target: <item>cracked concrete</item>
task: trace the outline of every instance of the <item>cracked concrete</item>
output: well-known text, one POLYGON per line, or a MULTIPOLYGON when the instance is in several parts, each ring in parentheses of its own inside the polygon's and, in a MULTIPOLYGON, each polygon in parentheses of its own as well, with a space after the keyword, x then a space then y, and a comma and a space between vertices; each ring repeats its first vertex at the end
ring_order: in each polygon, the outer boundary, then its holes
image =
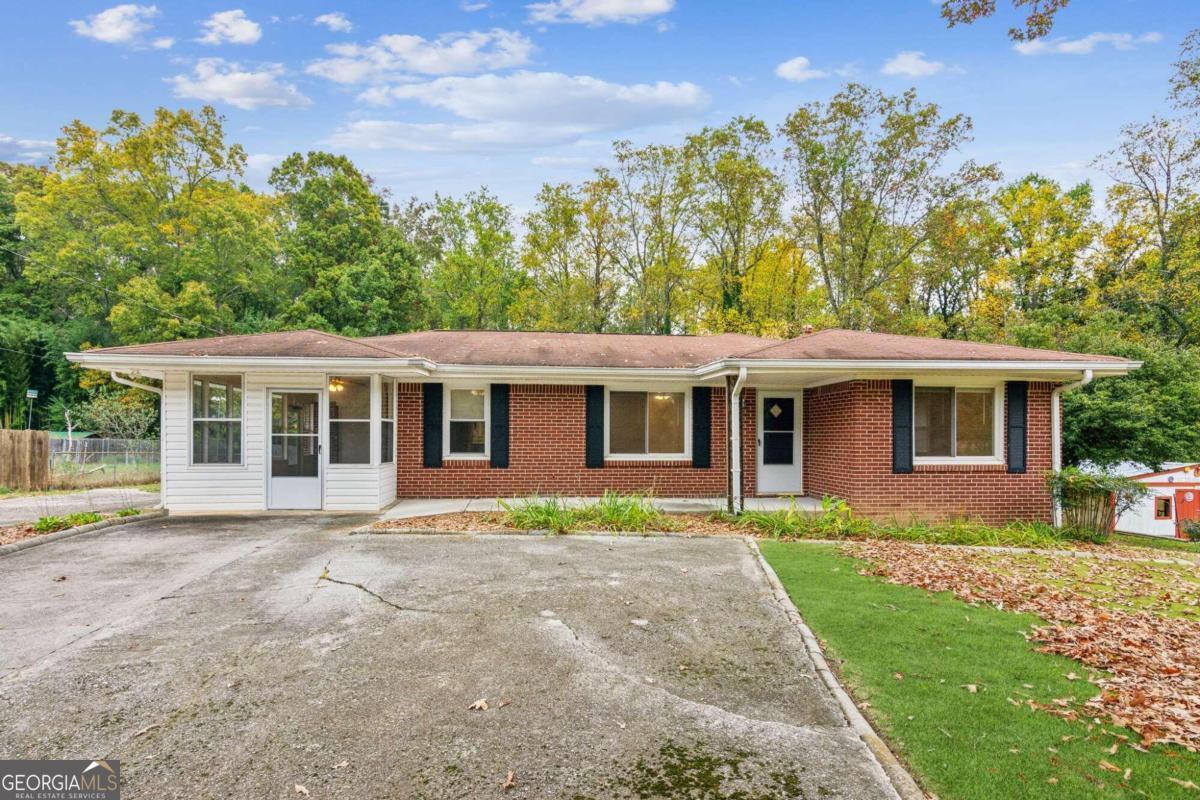
POLYGON ((50 544, 0 560, 6 602, 0 606, 0 736, 8 757, 120 757, 129 797, 290 797, 299 783, 315 798, 673 797, 716 798, 894 798, 876 760, 849 726, 741 540, 596 537, 346 536, 361 520, 315 516, 259 519, 160 520, 50 544), (487 712, 466 708, 487 697, 487 712), (516 787, 501 788, 511 769, 516 787))

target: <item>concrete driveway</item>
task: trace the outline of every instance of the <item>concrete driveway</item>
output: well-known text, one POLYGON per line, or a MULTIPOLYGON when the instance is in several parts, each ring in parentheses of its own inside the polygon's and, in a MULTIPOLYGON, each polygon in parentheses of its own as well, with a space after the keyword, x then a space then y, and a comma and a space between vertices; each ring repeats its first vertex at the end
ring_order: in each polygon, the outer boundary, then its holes
POLYGON ((345 798, 887 798, 896 796, 877 762, 840 713, 743 541, 731 539, 346 535, 361 519, 311 516, 250 519, 156 520, 79 536, 0 558, 0 735, 5 757, 121 758, 126 797, 345 798), (486 697, 487 710, 467 709, 486 697))
POLYGON ((9 498, 0 498, 0 526, 36 521, 42 516, 91 511, 102 512, 130 508, 151 509, 159 503, 159 493, 130 487, 109 487, 81 491, 27 495, 9 498))

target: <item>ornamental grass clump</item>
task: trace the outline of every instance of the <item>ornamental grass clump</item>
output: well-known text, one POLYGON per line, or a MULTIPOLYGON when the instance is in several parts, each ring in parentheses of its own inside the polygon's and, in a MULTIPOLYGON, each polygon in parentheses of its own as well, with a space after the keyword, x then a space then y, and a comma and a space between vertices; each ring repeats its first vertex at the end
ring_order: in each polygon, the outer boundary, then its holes
POLYGON ((637 532, 674 530, 679 527, 675 521, 654 506, 650 496, 641 494, 624 494, 606 491, 599 501, 584 506, 578 509, 580 519, 590 528, 611 531, 624 531, 637 532))
POLYGON ((1119 516, 1131 508, 1149 492, 1145 485, 1126 477, 1104 473, 1088 472, 1070 467, 1048 475, 1047 482, 1055 501, 1062 510, 1062 535, 1067 538, 1097 543, 1107 542, 1119 516))
POLYGON ((543 498, 535 495, 512 502, 501 500, 499 502, 505 513, 505 522, 513 528, 528 530, 546 530, 555 534, 565 533, 579 524, 579 516, 576 510, 570 508, 562 498, 557 497, 543 498))

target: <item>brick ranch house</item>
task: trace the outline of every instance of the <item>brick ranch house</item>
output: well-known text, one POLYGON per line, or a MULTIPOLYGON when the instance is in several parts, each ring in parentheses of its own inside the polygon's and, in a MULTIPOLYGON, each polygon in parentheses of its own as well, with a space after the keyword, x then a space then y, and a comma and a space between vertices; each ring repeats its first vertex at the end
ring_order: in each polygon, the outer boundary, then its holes
POLYGON ((161 394, 162 501, 171 513, 247 512, 280 509, 376 511, 401 498, 496 497, 534 493, 592 497, 606 490, 650 492, 663 497, 722 498, 739 508, 748 496, 837 496, 863 514, 979 519, 984 521, 1051 520, 1054 511, 1043 477, 1059 463, 1059 393, 1099 377, 1125 374, 1140 365, 1124 359, 1008 346, 830 329, 784 341, 733 334, 690 336, 474 331, 431 331, 355 339, 309 330, 123 346, 66 354, 71 361, 161 394))

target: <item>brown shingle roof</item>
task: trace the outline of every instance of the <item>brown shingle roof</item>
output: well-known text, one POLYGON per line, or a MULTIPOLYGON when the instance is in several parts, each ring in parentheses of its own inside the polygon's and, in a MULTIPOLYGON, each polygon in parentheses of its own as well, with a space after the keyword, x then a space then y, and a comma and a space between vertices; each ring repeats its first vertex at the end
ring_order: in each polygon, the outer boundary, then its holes
POLYGON ((98 349, 91 353, 160 356, 360 358, 415 357, 449 365, 644 368, 692 368, 725 358, 800 360, 914 360, 1055 362, 1084 360, 1117 364, 1129 363, 1125 359, 965 341, 830 329, 784 341, 729 333, 709 336, 694 336, 497 331, 428 331, 355 339, 309 329, 305 330, 165 342, 98 349))
POLYGON ((395 354, 376 346, 338 335, 309 329, 256 334, 234 335, 103 348, 88 351, 92 353, 171 356, 256 357, 363 358, 392 358, 395 354))
POLYGON ((1039 362, 1078 361, 1110 362, 1116 364, 1129 363, 1127 359, 1111 356, 1085 354, 956 340, 836 329, 828 329, 738 354, 740 358, 756 359, 874 360, 1021 361, 1039 362))
POLYGON ((496 331, 424 331, 359 340, 386 348, 399 355, 420 356, 442 364, 527 366, 658 368, 695 367, 744 351, 779 343, 779 340, 730 333, 705 336, 496 331))

